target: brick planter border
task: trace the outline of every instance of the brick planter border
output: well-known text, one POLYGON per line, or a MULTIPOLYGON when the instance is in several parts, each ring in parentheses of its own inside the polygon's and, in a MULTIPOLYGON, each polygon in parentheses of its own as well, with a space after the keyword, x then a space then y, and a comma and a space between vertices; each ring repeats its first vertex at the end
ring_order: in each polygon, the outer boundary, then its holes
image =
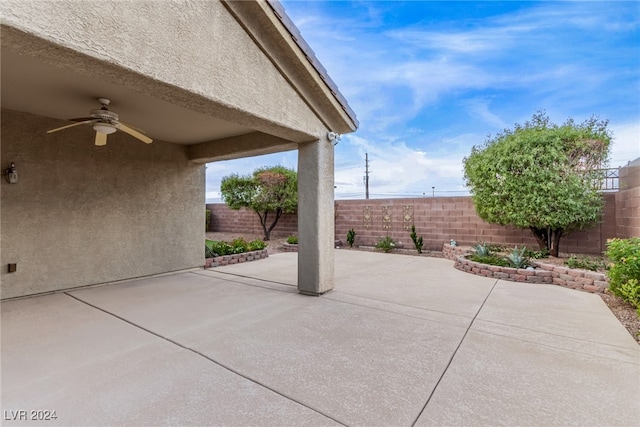
POLYGON ((533 262, 535 269, 531 270, 488 265, 472 261, 465 257, 472 252, 470 248, 464 247, 452 247, 448 244, 443 244, 443 253, 446 258, 454 261, 454 268, 473 274, 493 278, 517 282, 553 284, 592 293, 603 293, 609 285, 605 274, 555 265, 542 262, 533 262))
POLYGON ((298 252, 298 244, 292 244, 284 242, 282 247, 284 252, 298 252))
POLYGON ((204 268, 211 268, 233 264, 235 264, 263 259, 268 257, 268 251, 265 247, 265 249, 237 254, 221 256, 212 258, 206 258, 204 268))

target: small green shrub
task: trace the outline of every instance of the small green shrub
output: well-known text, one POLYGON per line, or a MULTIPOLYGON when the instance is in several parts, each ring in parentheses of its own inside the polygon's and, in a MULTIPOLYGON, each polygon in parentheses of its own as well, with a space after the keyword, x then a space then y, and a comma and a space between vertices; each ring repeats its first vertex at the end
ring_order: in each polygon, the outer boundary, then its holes
POLYGON ((250 241, 248 244, 248 250, 251 251, 261 250, 265 248, 267 245, 263 240, 255 239, 257 240, 250 241))
POLYGON ((292 244, 298 244, 298 237, 296 236, 290 236, 288 237, 287 238, 287 243, 292 244))
POLYGON ((420 255, 422 252, 423 242, 423 238, 422 236, 418 237, 416 231, 415 225, 413 223, 411 227, 411 232, 410 236, 414 244, 414 246, 420 255))
POLYGON ((523 268, 527 267, 529 259, 526 255, 526 250, 527 252, 526 246, 520 249, 516 246, 512 251, 506 258, 511 267, 518 268, 523 268))
POLYGON ((220 256, 237 254, 251 251, 264 249, 266 247, 266 243, 261 240, 255 240, 248 242, 242 238, 238 238, 229 243, 223 241, 205 240, 205 257, 210 258, 220 256))
POLYGON ((490 247, 484 242, 476 244, 473 248, 475 252, 476 253, 474 254, 480 257, 489 257, 492 255, 492 251, 490 247))
POLYGON ((640 315, 640 238, 616 239, 608 240, 605 254, 613 263, 609 268, 607 272, 610 281, 609 291, 627 301, 637 308, 638 315, 640 315))
POLYGON ((248 243, 242 238, 236 238, 229 244, 231 245, 233 254, 236 254, 243 253, 248 251, 248 243))
POLYGON ((509 261, 497 255, 492 254, 488 255, 479 255, 476 253, 467 257, 472 261, 490 265, 505 267, 509 267, 511 266, 509 261))
POLYGON ((233 247, 222 241, 206 240, 206 245, 210 250, 209 254, 214 254, 214 256, 220 256, 232 254, 233 247))
POLYGON ((356 233, 352 227, 348 232, 347 235, 346 239, 349 246, 352 247, 353 247, 354 241, 355 241, 356 233))
POLYGON ((602 270, 606 268, 606 262, 602 259, 595 259, 583 256, 572 255, 563 263, 570 268, 590 270, 591 271, 595 271, 602 270))
POLYGON ((387 253, 393 250, 395 246, 395 244, 390 236, 385 236, 387 237, 380 237, 376 245, 375 246, 376 249, 379 249, 387 253))
POLYGON ((527 248, 525 252, 525 256, 532 259, 539 259, 548 258, 549 256, 549 252, 546 248, 543 250, 534 251, 527 248))

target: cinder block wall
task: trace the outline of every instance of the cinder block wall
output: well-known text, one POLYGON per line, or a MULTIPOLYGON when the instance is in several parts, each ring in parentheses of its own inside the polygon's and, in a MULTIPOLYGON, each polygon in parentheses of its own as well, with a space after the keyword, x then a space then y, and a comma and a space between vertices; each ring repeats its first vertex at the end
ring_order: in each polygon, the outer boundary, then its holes
MULTIPOLYGON (((335 238, 346 244, 346 234, 351 227, 357 232, 356 245, 374 245, 380 237, 388 235, 408 248, 413 248, 410 236, 410 226, 415 223, 417 234, 423 236, 425 250, 442 250, 442 244, 454 238, 460 245, 471 245, 481 241, 505 244, 510 246, 527 245, 536 249, 537 243, 527 230, 490 224, 483 221, 476 215, 471 197, 437 197, 431 198, 397 199, 345 200, 335 201, 335 238)), ((561 240, 560 247, 561 252, 598 254, 604 250, 608 238, 619 236, 622 229, 617 226, 617 220, 620 215, 616 210, 617 193, 605 194, 605 206, 602 221, 589 230, 573 233, 561 240)), ((230 211, 225 204, 208 204, 206 208, 212 211, 211 231, 220 231, 257 234, 262 232, 257 215, 251 210, 230 211)), ((283 216, 271 235, 275 236, 287 236, 297 233, 297 215, 288 214, 283 216)), ((631 216, 635 214, 626 212, 631 216)))
MULTIPOLYGON (((453 239, 462 245, 470 245, 482 241, 510 245, 526 245, 536 249, 537 243, 528 230, 490 224, 483 221, 476 215, 471 197, 438 197, 434 198, 399 199, 345 200, 336 202, 336 238, 345 241, 347 232, 352 227, 356 232, 356 245, 374 245, 381 236, 391 236, 394 241, 400 242, 406 247, 413 247, 410 237, 410 226, 415 223, 417 235, 423 236, 425 250, 442 250, 442 244, 453 239)), ((604 248, 607 238, 615 237, 616 231, 615 194, 605 194, 605 207, 601 223, 586 231, 576 232, 562 239, 560 245, 560 252, 583 253, 600 253, 604 248)))
POLYGON ((619 176, 620 181, 619 186, 620 191, 615 194, 616 218, 617 229, 616 236, 621 238, 630 237, 640 237, 640 159, 638 159, 628 166, 621 168, 619 176))
MULTIPOLYGON (((246 209, 235 211, 229 209, 226 204, 222 203, 206 204, 206 209, 211 210, 211 221, 209 231, 216 232, 236 232, 239 234, 262 234, 263 230, 258 216, 254 211, 246 209)), ((298 227, 297 214, 283 214, 275 228, 271 233, 271 237, 286 237, 297 234, 298 227)), ((268 222, 271 222, 273 217, 269 216, 268 222)))

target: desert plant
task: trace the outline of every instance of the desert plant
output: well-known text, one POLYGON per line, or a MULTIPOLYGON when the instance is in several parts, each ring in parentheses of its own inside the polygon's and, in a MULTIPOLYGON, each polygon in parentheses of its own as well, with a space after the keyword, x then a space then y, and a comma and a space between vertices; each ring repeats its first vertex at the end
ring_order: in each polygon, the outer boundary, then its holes
POLYGON ((214 250, 205 244, 205 258, 214 258, 218 256, 218 254, 217 253, 213 251, 214 250))
POLYGON ((518 268, 525 268, 527 265, 529 260, 526 254, 527 250, 525 246, 520 249, 516 246, 509 255, 505 258, 509 263, 511 267, 518 268))
POLYGON ((605 261, 601 259, 597 259, 589 258, 585 256, 580 256, 572 255, 563 263, 570 268, 579 269, 583 269, 593 271, 603 270, 607 267, 605 261))
POLYGON ((614 294, 629 302, 637 309, 638 315, 640 315, 640 238, 618 239, 617 238, 608 240, 605 255, 610 259, 613 264, 609 267, 607 274, 610 280, 610 291, 614 294))
POLYGON ((380 237, 376 245, 375 244, 375 248, 383 251, 387 253, 394 249, 395 245, 395 244, 390 236, 385 236, 387 237, 380 237))
POLYGON ((352 227, 348 232, 346 237, 348 245, 351 247, 353 247, 354 241, 355 241, 356 233, 354 229, 352 227))
POLYGON ((298 244, 298 237, 294 235, 287 237, 287 243, 292 244, 298 244))
POLYGON ((492 255, 492 252, 489 246, 484 242, 477 244, 473 246, 475 253, 478 257, 488 257, 492 255))
POLYGON ((418 253, 420 254, 422 253, 423 241, 423 237, 421 236, 417 237, 416 229, 414 224, 412 224, 411 228, 411 232, 410 236, 418 253))

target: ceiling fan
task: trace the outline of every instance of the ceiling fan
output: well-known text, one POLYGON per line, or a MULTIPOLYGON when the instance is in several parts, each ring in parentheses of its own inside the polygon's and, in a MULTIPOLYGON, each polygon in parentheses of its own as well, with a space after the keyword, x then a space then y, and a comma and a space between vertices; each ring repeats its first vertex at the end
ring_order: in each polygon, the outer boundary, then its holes
POLYGON ((98 102, 103 106, 99 109, 90 110, 90 116, 88 117, 69 119, 71 121, 76 123, 49 130, 46 133, 51 133, 84 124, 92 124, 93 128, 96 132, 95 146, 104 146, 107 142, 107 135, 116 132, 116 130, 120 130, 148 144, 154 141, 145 135, 140 131, 135 129, 129 125, 120 122, 118 114, 108 109, 108 105, 110 104, 110 100, 106 98, 98 98, 98 102))

